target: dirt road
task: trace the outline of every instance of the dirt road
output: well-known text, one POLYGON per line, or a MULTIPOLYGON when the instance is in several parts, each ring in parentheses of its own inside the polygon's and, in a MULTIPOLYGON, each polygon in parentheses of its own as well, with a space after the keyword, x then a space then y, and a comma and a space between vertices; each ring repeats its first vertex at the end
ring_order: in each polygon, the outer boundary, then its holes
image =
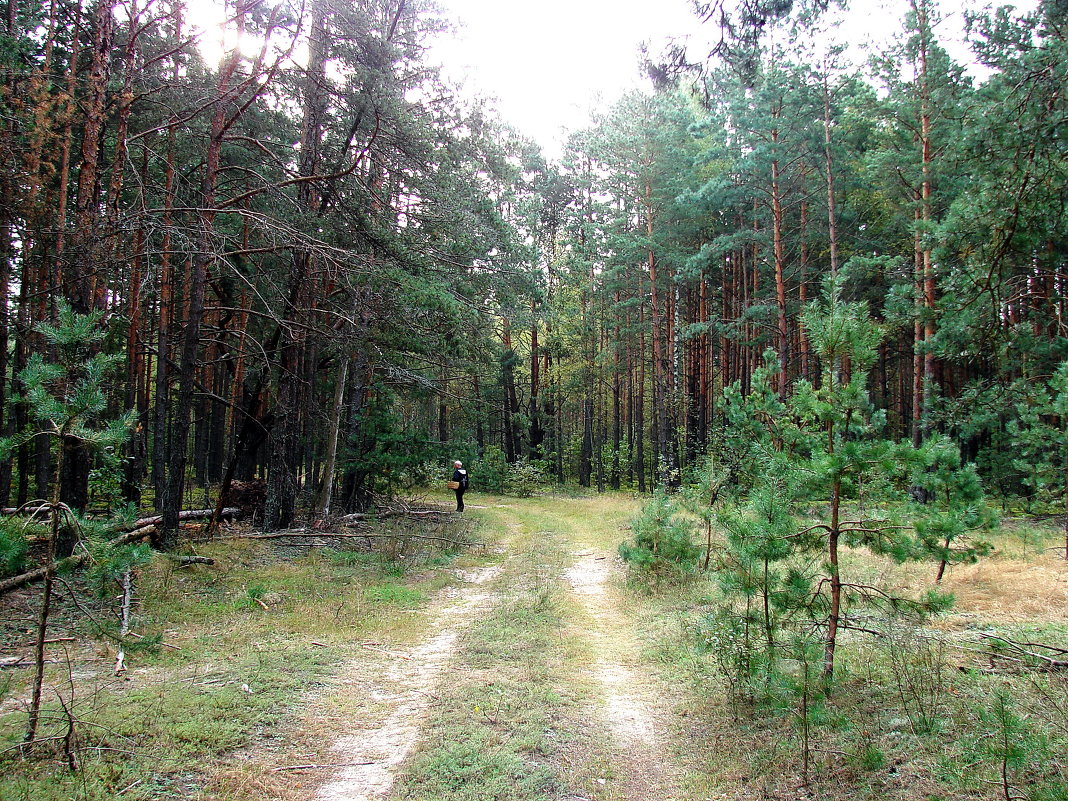
POLYGON ((321 801, 370 801, 374 799, 417 798, 436 801, 492 798, 657 801, 680 799, 680 769, 673 762, 669 731, 670 705, 648 666, 642 666, 642 644, 625 604, 621 567, 614 548, 627 532, 621 529, 634 510, 632 502, 619 499, 496 500, 475 513, 481 525, 480 535, 501 551, 494 563, 465 573, 463 583, 442 593, 425 612, 431 622, 424 640, 407 649, 382 648, 376 659, 362 658, 348 667, 327 706, 346 711, 325 729, 334 733, 309 763, 335 767, 309 797, 321 801), (501 789, 493 790, 503 760, 492 761, 486 754, 504 747, 514 754, 501 789), (529 738, 529 723, 545 719, 528 751, 515 747, 516 739, 529 738), (473 743, 497 743, 458 757, 457 749, 465 738, 473 743), (541 605, 552 612, 523 622, 530 609, 541 605), (496 702, 491 714, 479 700, 491 689, 496 702), (516 649, 516 631, 533 639, 516 649), (548 699, 541 708, 531 702, 540 696, 548 699), (521 621, 518 630, 509 628, 513 619, 521 621))

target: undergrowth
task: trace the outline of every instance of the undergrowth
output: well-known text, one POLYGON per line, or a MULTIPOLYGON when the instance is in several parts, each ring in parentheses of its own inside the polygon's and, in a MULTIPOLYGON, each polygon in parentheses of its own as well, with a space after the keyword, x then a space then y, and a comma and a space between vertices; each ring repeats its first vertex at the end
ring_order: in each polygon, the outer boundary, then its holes
MULTIPOLYGON (((1066 566, 1049 548, 1063 536, 1055 527, 1030 524, 1022 536, 1018 527, 996 532, 997 554, 974 566, 954 566, 943 583, 958 597, 952 611, 921 626, 873 615, 865 626, 881 635, 852 631, 841 641, 834 690, 828 699, 815 694, 806 700, 782 688, 797 680, 799 662, 786 659, 773 670, 743 675, 726 631, 708 617, 724 601, 712 575, 642 600, 645 630, 664 673, 688 698, 695 741, 711 744, 693 755, 706 793, 728 792, 770 799, 796 799, 800 785, 809 796, 831 800, 1044 801, 1068 798, 1068 727, 1068 674, 989 657, 990 634, 1021 642, 1040 642, 1068 649, 1068 616, 1059 602, 1066 566), (1030 577, 1030 590, 1016 584, 1018 575, 1030 577), (804 753, 807 734, 809 757, 806 783, 804 753)), ((893 566, 887 561, 853 552, 846 557, 862 576, 878 576, 892 586, 921 587, 933 582, 927 565, 893 566)))
POLYGON ((215 565, 181 568, 160 556, 137 572, 133 632, 147 641, 162 641, 157 648, 128 649, 128 674, 115 678, 113 645, 99 633, 110 627, 109 610, 79 599, 80 608, 98 618, 94 624, 81 614, 59 614, 65 628, 55 630, 77 640, 49 652, 55 660, 46 681, 49 691, 42 720, 44 741, 26 754, 18 747, 26 721, 19 704, 26 691, 27 671, 0 674, 4 714, 0 714, 0 798, 4 801, 153 801, 200 796, 215 765, 223 764, 253 742, 268 743, 310 690, 326 679, 361 642, 389 631, 394 638, 417 632, 421 621, 409 611, 420 609, 431 595, 454 580, 450 572, 433 569, 449 564, 452 555, 440 552, 418 559, 410 550, 400 565, 388 555, 345 549, 296 549, 238 540, 204 545, 198 551, 217 560, 215 565))

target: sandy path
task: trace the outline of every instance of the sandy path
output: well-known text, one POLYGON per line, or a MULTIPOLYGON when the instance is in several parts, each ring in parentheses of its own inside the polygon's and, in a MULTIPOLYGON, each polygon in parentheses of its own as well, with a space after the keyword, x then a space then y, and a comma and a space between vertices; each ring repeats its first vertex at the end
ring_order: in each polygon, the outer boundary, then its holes
POLYGON ((610 583, 617 570, 613 562, 607 555, 589 551, 575 554, 579 559, 563 576, 579 600, 589 621, 584 621, 584 634, 594 656, 593 675, 601 686, 604 702, 602 713, 613 740, 612 760, 618 785, 615 797, 633 801, 669 801, 676 796, 679 772, 668 755, 661 723, 655 712, 664 699, 641 673, 638 666, 639 644, 632 632, 633 624, 619 608, 619 600, 610 583))
POLYGON ((354 731, 338 739, 330 748, 331 762, 347 766, 320 788, 315 798, 319 801, 368 801, 385 798, 392 788, 397 768, 409 755, 418 741, 420 727, 428 712, 434 688, 439 684, 449 660, 455 651, 460 633, 493 603, 493 595, 483 586, 501 572, 499 565, 465 573, 466 585, 458 589, 437 612, 430 627, 433 636, 403 657, 394 658, 384 664, 381 674, 367 679, 365 658, 353 664, 354 679, 348 683, 361 685, 381 710, 378 720, 353 721, 351 727, 354 731))

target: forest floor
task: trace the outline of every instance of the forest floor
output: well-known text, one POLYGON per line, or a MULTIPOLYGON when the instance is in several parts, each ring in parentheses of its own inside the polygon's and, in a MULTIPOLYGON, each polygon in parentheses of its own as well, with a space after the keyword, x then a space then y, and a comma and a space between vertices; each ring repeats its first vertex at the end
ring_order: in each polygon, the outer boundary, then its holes
MULTIPOLYGON (((58 700, 65 692, 77 719, 78 771, 68 771, 62 744, 67 725, 58 708, 52 710, 53 756, 23 760, 15 748, 24 720, 27 670, 0 672, 0 798, 4 801, 165 801, 679 801, 987 799, 1000 770, 990 735, 992 699, 1013 692, 1020 712, 1000 725, 1030 749, 1011 768, 1009 795, 1029 799, 1019 788, 1045 782, 1054 792, 1034 799, 1067 798, 1054 728, 1068 710, 1068 681, 1061 673, 1007 676, 976 656, 981 636, 997 631, 1020 640, 1068 643, 1068 565, 1052 547, 1060 540, 1056 521, 1007 520, 995 537, 996 554, 976 565, 953 567, 943 585, 957 597, 956 608, 924 629, 923 642, 939 641, 939 680, 919 688, 941 721, 932 734, 914 735, 893 683, 889 643, 862 636, 843 638, 840 685, 833 701, 813 707, 810 781, 803 781, 796 707, 740 709, 710 655, 695 648, 718 593, 711 575, 651 593, 628 583, 617 551, 641 500, 618 493, 598 496, 543 495, 531 500, 474 495, 465 519, 442 522, 437 534, 472 536, 483 545, 457 553, 368 553, 343 540, 323 548, 245 541, 219 542, 197 548, 217 563, 181 571, 159 559, 138 576, 138 628, 162 634, 165 648, 130 655, 131 671, 115 678, 112 653, 74 620, 57 619, 58 633, 75 635, 55 647, 51 685, 58 700)), ((858 580, 917 593, 931 586, 931 565, 899 565, 851 551, 842 564, 858 580)), ((4 599, 11 620, 29 620, 33 596, 30 590, 4 599)), ((11 626, 11 642, 25 641, 25 627, 11 626)))
POLYGON ((481 499, 469 512, 495 546, 488 565, 460 571, 461 585, 444 589, 419 614, 428 622, 420 637, 388 642, 350 662, 287 728, 292 748, 254 756, 244 771, 271 777, 270 798, 351 801, 397 798, 444 799, 559 799, 595 801, 708 798, 686 792, 676 735, 682 719, 647 659, 648 643, 643 640, 623 586, 623 568, 615 552, 638 503, 619 495, 601 498, 481 499))

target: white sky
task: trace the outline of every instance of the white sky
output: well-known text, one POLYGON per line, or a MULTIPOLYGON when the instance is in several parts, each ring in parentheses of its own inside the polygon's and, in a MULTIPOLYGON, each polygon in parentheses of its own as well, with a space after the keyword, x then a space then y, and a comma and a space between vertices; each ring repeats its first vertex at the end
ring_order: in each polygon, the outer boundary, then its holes
MULTIPOLYGON (((651 42, 654 54, 668 36, 690 36, 693 41, 709 40, 714 34, 709 25, 702 26, 692 12, 689 0, 438 0, 449 16, 461 24, 457 36, 434 45, 432 58, 444 64, 447 75, 463 81, 469 93, 495 97, 502 117, 541 145, 551 159, 559 156, 567 131, 585 126, 592 108, 611 103, 629 88, 646 85, 640 75, 638 49, 642 40, 651 42)), ((852 9, 843 16, 837 38, 857 44, 855 57, 863 57, 862 48, 878 47, 899 33, 908 0, 851 0, 852 9)), ((979 8, 987 4, 981 0, 943 0, 945 21, 935 32, 941 41, 958 38, 963 27, 959 7, 979 8)), ((1038 0, 1013 0, 1018 9, 1033 8, 1038 0)), ((968 57, 964 46, 949 50, 959 61, 968 57)))
MULTIPOLYGON (((687 38, 696 54, 708 52, 706 43, 718 34, 711 24, 702 25, 691 10, 691 0, 437 0, 447 16, 459 24, 455 36, 445 35, 432 45, 431 60, 441 63, 450 79, 462 82, 468 95, 495 97, 500 116, 540 144, 549 158, 559 158, 567 133, 585 126, 593 109, 613 104, 628 88, 648 86, 639 69, 639 45, 647 41, 655 55, 669 37, 687 38)), ((898 35, 909 0, 850 0, 851 10, 842 15, 835 39, 853 43, 853 59, 859 62, 873 49, 879 49, 898 35)), ((221 52, 223 0, 188 0, 192 25, 204 32, 200 47, 209 62, 217 62, 221 52)), ((942 0, 944 20, 935 34, 959 62, 969 58, 966 46, 951 43, 961 38, 962 22, 961 7, 980 8, 998 0, 942 0)), ((1004 0, 1022 10, 1034 8, 1039 0, 1004 0)))
POLYGON ((446 75, 464 80, 467 90, 497 97, 501 116, 548 150, 550 156, 558 155, 564 129, 573 130, 584 126, 599 96, 610 104, 629 87, 639 84, 639 44, 644 40, 663 41, 667 35, 681 34, 695 27, 695 19, 689 10, 689 0, 437 0, 461 26, 455 39, 440 42, 433 48, 434 58, 446 66, 446 75))

